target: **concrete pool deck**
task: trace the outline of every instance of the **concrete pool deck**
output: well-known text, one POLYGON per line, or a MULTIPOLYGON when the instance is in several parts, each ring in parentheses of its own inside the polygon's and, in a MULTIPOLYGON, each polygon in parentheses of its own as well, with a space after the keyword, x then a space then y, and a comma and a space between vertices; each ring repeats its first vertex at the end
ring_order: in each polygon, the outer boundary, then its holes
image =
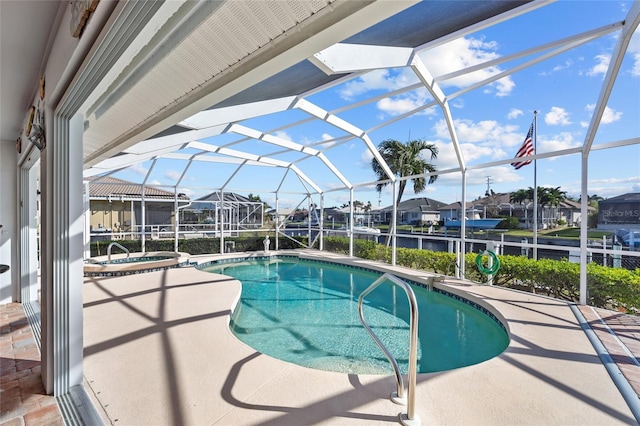
MULTIPOLYGON (((88 393, 92 394, 106 423, 122 425, 219 425, 398 424, 398 413, 407 409, 391 402, 388 397, 395 387, 392 376, 351 375, 313 370, 283 362, 261 354, 237 340, 228 329, 229 316, 240 295, 241 285, 235 279, 190 268, 179 268, 145 274, 111 278, 85 277, 84 298, 84 371, 88 393)), ((423 424, 482 425, 546 424, 589 425, 637 424, 633 414, 596 353, 569 304, 557 300, 501 288, 451 281, 444 284, 455 292, 465 292, 493 308, 506 320, 512 340, 507 350, 497 357, 477 365, 449 371, 418 376, 416 411, 423 424)), ((301 256, 321 258, 346 258, 325 252, 300 251, 301 256)), ((430 274, 384 265, 390 271, 425 277, 430 274)), ((374 263, 349 257, 348 262, 366 266, 374 263)))

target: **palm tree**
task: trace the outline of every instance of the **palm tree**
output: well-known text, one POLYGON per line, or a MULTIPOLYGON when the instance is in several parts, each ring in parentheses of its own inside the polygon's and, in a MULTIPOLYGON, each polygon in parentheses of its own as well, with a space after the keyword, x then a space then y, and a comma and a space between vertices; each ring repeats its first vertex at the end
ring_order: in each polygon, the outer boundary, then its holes
MULTIPOLYGON (((437 172, 436 167, 424 158, 423 151, 428 151, 431 162, 437 158, 438 148, 434 145, 422 140, 412 140, 405 143, 390 139, 382 142, 378 147, 378 151, 389 167, 394 175, 399 178, 437 172)), ((427 180, 424 176, 421 176, 410 179, 413 183, 413 189, 416 194, 425 190, 427 184, 427 180)), ((374 157, 371 165, 379 180, 386 180, 388 177, 383 169, 374 157)), ((400 180, 396 202, 396 206, 400 203, 408 180, 400 180)), ((438 175, 431 175, 428 180, 428 184, 432 184, 437 180, 438 175)), ((389 182, 381 183, 375 187, 379 193, 389 182)))
POLYGON ((520 204, 523 206, 524 214, 525 224, 527 228, 529 227, 526 202, 533 200, 533 189, 529 187, 529 190, 524 189, 520 189, 510 194, 510 202, 520 204))
MULTIPOLYGON (((549 199, 549 203, 551 207, 554 207, 558 208, 559 204, 565 201, 567 196, 566 191, 562 191, 560 188, 562 187, 557 187, 553 188, 546 188, 549 199)), ((557 210, 556 212, 555 217, 557 214, 557 210)))
MULTIPOLYGON (((438 151, 437 147, 422 140, 412 140, 405 143, 390 139, 380 142, 378 149, 380 154, 389 167, 392 173, 398 178, 420 175, 427 173, 435 173, 437 170, 435 166, 423 158, 422 152, 426 150, 430 153, 430 159, 431 161, 437 158, 438 151)), ((427 181, 424 176, 411 178, 415 194, 422 192, 426 187, 427 181)), ((389 179, 384 170, 374 157, 371 164, 373 171, 377 176, 379 181, 389 179)), ((400 203, 408 180, 400 180, 398 192, 394 207, 395 209, 400 203)), ((391 182, 377 184, 376 189, 380 193, 385 186, 391 182)), ((431 175, 427 183, 431 184, 436 181, 438 175, 431 175)), ((391 242, 391 232, 387 236, 387 245, 391 242)), ((392 229, 392 220, 390 217, 389 222, 389 228, 392 229)))

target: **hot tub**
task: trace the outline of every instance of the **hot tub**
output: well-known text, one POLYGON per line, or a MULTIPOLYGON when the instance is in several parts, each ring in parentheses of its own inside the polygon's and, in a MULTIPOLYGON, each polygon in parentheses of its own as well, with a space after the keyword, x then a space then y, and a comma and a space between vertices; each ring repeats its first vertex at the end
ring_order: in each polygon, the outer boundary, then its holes
POLYGON ((84 266, 84 277, 109 276, 119 276, 144 273, 189 265, 189 254, 178 252, 146 252, 144 253, 131 253, 127 258, 127 254, 113 254, 109 262, 108 256, 100 256, 92 258, 86 260, 84 266))

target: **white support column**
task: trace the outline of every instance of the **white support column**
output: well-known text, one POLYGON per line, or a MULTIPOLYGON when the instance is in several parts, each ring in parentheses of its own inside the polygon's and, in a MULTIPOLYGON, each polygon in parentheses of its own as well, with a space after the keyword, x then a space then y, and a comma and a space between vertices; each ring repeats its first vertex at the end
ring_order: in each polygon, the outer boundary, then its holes
POLYGON ((460 262, 460 278, 465 280, 465 273, 466 267, 465 263, 466 255, 466 193, 466 171, 464 168, 462 171, 462 177, 461 184, 462 188, 461 201, 461 227, 460 262))
POLYGON ((174 252, 178 253, 178 239, 179 233, 178 235, 179 223, 179 214, 178 203, 177 190, 177 186, 175 186, 174 189, 174 252))
POLYGON ((141 234, 141 252, 146 252, 146 209, 145 192, 145 188, 146 178, 143 182, 141 189, 141 230, 140 228, 141 234))
POLYGON ((82 140, 84 128, 84 116, 77 114, 71 119, 58 115, 54 119, 54 134, 46 148, 44 175, 47 183, 42 187, 47 193, 44 199, 48 229, 43 234, 43 314, 42 319, 45 338, 43 340, 43 378, 46 391, 58 395, 63 395, 69 392, 72 387, 82 384, 83 334, 82 296, 83 274, 83 240, 84 227, 83 218, 84 206, 82 182, 82 140))
POLYGON ((86 181, 84 184, 84 242, 84 259, 89 259, 91 256, 90 234, 91 230, 91 220, 90 197, 90 182, 86 181))
POLYGON ((312 220, 311 215, 311 211, 312 199, 310 194, 307 194, 308 207, 307 226, 307 234, 308 238, 307 247, 309 250, 311 247, 312 241, 311 228, 311 224, 312 220))
POLYGON ((349 256, 353 257, 354 253, 354 243, 353 239, 354 227, 354 211, 353 206, 354 200, 353 191, 354 193, 353 186, 350 190, 349 216, 349 227, 348 231, 349 235, 349 256))
POLYGON ((320 194, 320 205, 319 226, 319 233, 320 231, 319 240, 319 250, 322 251, 323 249, 323 245, 324 223, 324 194, 320 194))
POLYGON ((397 245, 396 234, 397 212, 398 207, 397 202, 398 185, 399 183, 397 179, 391 184, 393 185, 392 198, 393 201, 392 218, 390 226, 388 232, 390 232, 392 252, 392 257, 391 264, 395 266, 397 258, 396 253, 397 245))
POLYGON ((280 227, 279 220, 279 198, 278 193, 276 190, 275 197, 275 247, 275 251, 279 250, 279 225, 280 227))
POLYGON ((220 253, 223 254, 225 253, 224 248, 224 232, 225 222, 224 217, 225 213, 224 206, 224 193, 221 188, 219 192, 220 197, 219 201, 220 205, 219 209, 220 213, 219 225, 220 233, 220 253))
POLYGON ((580 274, 579 297, 579 303, 582 305, 586 305, 587 301, 587 263, 588 233, 588 219, 588 155, 582 155, 581 186, 581 209, 580 232, 580 274))
POLYGON ((149 169, 146 174, 141 186, 141 241, 141 252, 146 252, 146 203, 145 192, 146 184, 157 162, 157 158, 153 160, 153 161, 149 169))

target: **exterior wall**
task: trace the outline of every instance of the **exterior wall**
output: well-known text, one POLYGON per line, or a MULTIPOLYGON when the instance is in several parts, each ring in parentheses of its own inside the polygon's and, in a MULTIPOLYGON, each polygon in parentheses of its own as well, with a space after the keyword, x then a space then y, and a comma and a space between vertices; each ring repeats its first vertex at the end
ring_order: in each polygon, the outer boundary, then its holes
POLYGON ((131 225, 136 223, 132 218, 130 204, 129 202, 114 201, 110 203, 106 200, 90 200, 90 223, 91 229, 110 228, 114 232, 118 232, 128 230, 127 224, 131 225))
MULTIPOLYGON (((124 232, 136 230, 136 226, 142 224, 140 202, 133 201, 133 216, 132 214, 131 201, 107 200, 90 200, 90 224, 91 230, 102 229, 111 229, 111 232, 124 232)), ((156 202, 148 201, 145 208, 146 214, 145 225, 165 225, 172 226, 174 223, 173 210, 174 202, 156 202)))
POLYGON ((599 201, 598 220, 598 229, 618 230, 616 229, 640 230, 640 202, 623 200, 619 201, 606 201, 599 201))
POLYGON ((432 222, 438 222, 440 219, 440 214, 428 212, 424 213, 420 211, 408 211, 404 213, 404 219, 402 223, 409 224, 416 224, 432 222))

